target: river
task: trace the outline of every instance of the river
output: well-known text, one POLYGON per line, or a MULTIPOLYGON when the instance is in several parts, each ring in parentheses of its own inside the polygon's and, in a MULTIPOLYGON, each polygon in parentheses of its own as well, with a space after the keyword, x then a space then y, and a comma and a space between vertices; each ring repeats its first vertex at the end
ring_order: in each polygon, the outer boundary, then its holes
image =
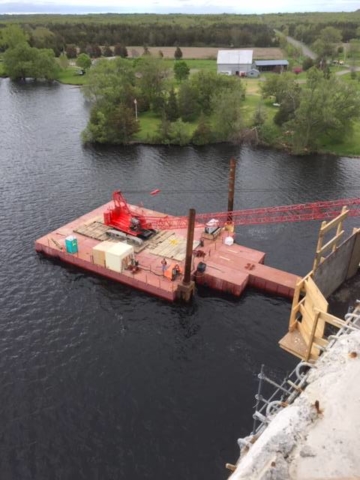
MULTIPOLYGON (((35 239, 108 201, 114 189, 122 189, 130 203, 143 203, 145 207, 174 214, 185 214, 192 206, 199 212, 226 210, 227 201, 228 165, 231 156, 238 158, 235 209, 359 196, 360 162, 350 158, 319 157, 295 158, 284 153, 227 145, 192 148, 139 146, 108 148, 83 148, 79 136, 87 122, 88 108, 78 87, 57 85, 14 84, 4 78, 0 82, 0 150, 1 192, 0 198, 1 258, 0 336, 2 345, 0 359, 0 478, 7 480, 129 479, 216 480, 227 478, 224 462, 235 462, 238 456, 237 438, 250 433, 258 370, 263 362, 274 379, 279 379, 297 362, 278 347, 277 342, 286 332, 290 306, 289 301, 249 290, 239 300, 201 289, 190 305, 173 305, 86 272, 59 264, 37 255, 33 247, 35 239), (163 192, 154 198, 148 194, 158 187, 163 192)), ((267 252, 266 264, 302 275, 311 269, 320 222, 237 228, 237 242, 267 252)), ((349 220, 348 229, 355 225, 355 220, 349 220)))

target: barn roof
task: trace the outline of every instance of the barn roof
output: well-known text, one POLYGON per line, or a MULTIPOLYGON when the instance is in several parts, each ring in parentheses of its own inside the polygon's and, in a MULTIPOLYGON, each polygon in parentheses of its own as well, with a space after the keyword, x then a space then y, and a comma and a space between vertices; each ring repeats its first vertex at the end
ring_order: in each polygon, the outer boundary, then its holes
POLYGON ((256 60, 255 63, 256 66, 288 66, 289 64, 290 63, 286 60, 256 60))
POLYGON ((253 50, 219 50, 217 56, 217 64, 252 64, 253 50))

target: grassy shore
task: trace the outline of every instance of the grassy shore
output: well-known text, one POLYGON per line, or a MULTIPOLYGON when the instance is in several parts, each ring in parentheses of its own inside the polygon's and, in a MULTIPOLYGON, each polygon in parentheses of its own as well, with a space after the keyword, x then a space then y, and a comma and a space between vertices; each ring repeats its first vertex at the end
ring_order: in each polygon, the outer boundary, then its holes
MULTIPOLYGON (((266 113, 266 138, 268 143, 273 146, 280 148, 284 148, 286 139, 282 137, 281 129, 275 125, 272 121, 277 109, 271 100, 263 100, 261 96, 261 85, 265 77, 273 74, 268 74, 262 75, 260 79, 240 79, 244 82, 246 89, 246 97, 243 104, 244 127, 252 127, 254 114, 260 103, 266 113)), ((360 120, 354 124, 354 135, 348 137, 341 143, 334 143, 330 137, 323 140, 320 147, 320 152, 329 153, 341 156, 360 156, 360 120)), ((159 129, 161 122, 160 117, 152 112, 144 112, 139 115, 140 130, 134 137, 135 141, 143 143, 152 143, 159 129)), ((86 83, 86 75, 78 75, 78 68, 71 66, 59 73, 58 79, 61 83, 75 85, 82 85, 86 83)), ((188 64, 192 72, 203 69, 216 71, 216 61, 207 59, 194 59, 190 60, 185 60, 188 64)), ((354 80, 349 73, 339 77, 342 81, 354 83, 360 90, 360 72, 357 72, 357 76, 354 80)), ((190 123, 186 123, 190 137, 197 127, 197 121, 190 123)), ((305 83, 306 79, 305 73, 293 77, 301 83, 305 83)), ((175 60, 169 59, 164 59, 170 68, 174 65, 175 60)), ((0 62, 0 75, 2 66, 0 62)))
POLYGON ((69 66, 68 68, 60 70, 60 71, 57 78, 58 81, 64 84, 77 85, 84 85, 86 81, 86 74, 84 75, 78 75, 79 69, 80 68, 76 67, 69 66))

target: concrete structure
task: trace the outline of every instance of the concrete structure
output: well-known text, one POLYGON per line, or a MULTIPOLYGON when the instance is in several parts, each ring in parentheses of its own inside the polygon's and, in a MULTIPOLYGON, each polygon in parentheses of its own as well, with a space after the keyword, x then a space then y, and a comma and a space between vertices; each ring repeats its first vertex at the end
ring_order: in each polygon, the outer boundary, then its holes
POLYGON ((234 75, 245 76, 246 73, 251 70, 253 63, 253 50, 219 50, 217 57, 217 72, 225 74, 234 75))
POLYGON ((282 409, 273 415, 268 415, 267 421, 268 427, 254 437, 238 440, 242 446, 241 455, 237 466, 227 466, 235 470, 230 480, 290 480, 358 479, 360 470, 360 437, 358 433, 360 429, 359 402, 360 350, 360 308, 351 313, 352 322, 338 335, 309 372, 303 376, 302 393, 292 404, 283 403, 282 409))
POLYGON ((359 404, 360 346, 360 299, 354 310, 342 320, 328 313, 328 304, 324 296, 332 293, 344 282, 359 272, 360 252, 360 229, 354 229, 352 235, 341 244, 337 244, 344 232, 342 223, 349 213, 345 206, 340 215, 329 222, 323 222, 320 229, 313 271, 297 284, 291 309, 289 334, 300 332, 303 338, 294 339, 290 349, 280 343, 282 347, 302 359, 295 369, 279 383, 266 376, 262 367, 259 377, 259 385, 254 417, 253 432, 249 437, 237 439, 241 450, 237 465, 227 464, 227 468, 232 471, 231 480, 298 480, 351 479, 360 478, 359 436, 360 422, 358 412, 359 404), (262 382, 277 389, 271 394, 261 395, 262 382), (306 325, 312 321, 310 338, 305 338, 306 325), (336 229, 335 236, 329 240, 328 232, 336 229), (301 343, 305 340, 306 349, 301 355, 301 343), (299 298, 300 309, 294 306, 299 298), (317 280, 319 285, 315 285, 313 278, 317 280), (327 250, 332 250, 330 254, 326 256, 327 250))
POLYGON ((261 72, 272 71, 272 72, 279 73, 287 70, 289 63, 287 60, 257 60, 254 62, 256 69, 257 69, 261 72))
POLYGON ((360 260, 360 229, 354 231, 352 235, 343 242, 340 247, 333 252, 321 263, 317 267, 314 273, 314 280, 321 290, 325 297, 327 297, 333 293, 343 282, 353 277, 358 271, 360 260))

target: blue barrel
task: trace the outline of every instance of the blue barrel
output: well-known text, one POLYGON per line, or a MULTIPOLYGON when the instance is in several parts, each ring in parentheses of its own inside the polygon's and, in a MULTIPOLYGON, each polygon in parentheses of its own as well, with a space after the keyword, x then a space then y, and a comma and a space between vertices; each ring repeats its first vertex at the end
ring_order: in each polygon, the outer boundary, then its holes
POLYGON ((73 254, 78 252, 78 245, 77 238, 74 236, 70 236, 65 238, 65 242, 66 250, 67 253, 73 254))

